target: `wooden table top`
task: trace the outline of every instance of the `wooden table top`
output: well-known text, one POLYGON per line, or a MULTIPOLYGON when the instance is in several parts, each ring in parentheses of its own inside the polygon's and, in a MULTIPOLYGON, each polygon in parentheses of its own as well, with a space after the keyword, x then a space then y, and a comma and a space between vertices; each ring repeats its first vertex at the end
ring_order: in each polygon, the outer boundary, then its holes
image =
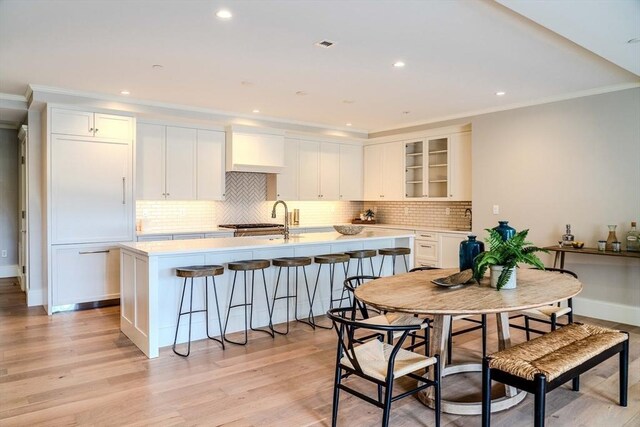
POLYGON ((356 297, 365 303, 381 310, 418 314, 469 315, 507 312, 533 308, 565 300, 578 294, 582 289, 582 284, 572 276, 555 272, 543 271, 533 269, 521 268, 517 270, 517 288, 499 291, 490 287, 488 277, 484 278, 480 284, 467 285, 456 289, 447 289, 431 283, 433 279, 447 276, 458 271, 457 269, 445 269, 421 271, 380 278, 364 284, 357 288, 355 292, 356 297))

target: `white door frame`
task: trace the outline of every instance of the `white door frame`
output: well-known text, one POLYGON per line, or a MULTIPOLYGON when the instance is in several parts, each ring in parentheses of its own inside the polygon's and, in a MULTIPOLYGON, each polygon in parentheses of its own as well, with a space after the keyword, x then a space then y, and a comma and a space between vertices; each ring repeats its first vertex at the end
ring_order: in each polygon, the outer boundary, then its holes
POLYGON ((19 226, 18 249, 18 278, 22 291, 26 293, 28 303, 29 278, 28 274, 29 258, 28 227, 28 145, 28 128, 24 124, 19 130, 18 136, 19 142, 19 154, 18 158, 19 176, 19 197, 18 210, 19 226))

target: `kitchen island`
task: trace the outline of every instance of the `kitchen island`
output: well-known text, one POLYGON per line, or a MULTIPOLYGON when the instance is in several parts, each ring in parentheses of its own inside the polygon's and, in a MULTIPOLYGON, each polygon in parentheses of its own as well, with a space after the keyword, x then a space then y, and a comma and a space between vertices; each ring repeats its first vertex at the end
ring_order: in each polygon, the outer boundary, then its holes
MULTIPOLYGON (((175 268, 194 265, 216 264, 225 266, 225 274, 215 277, 222 319, 224 319, 229 303, 233 274, 226 269, 226 264, 233 261, 255 259, 268 259, 297 256, 310 256, 354 250, 404 246, 414 248, 414 234, 404 231, 365 231, 357 235, 347 236, 336 232, 318 233, 306 233, 293 236, 286 242, 283 238, 267 239, 245 237, 127 243, 120 244, 121 252, 120 258, 121 331, 150 358, 158 357, 160 348, 173 344, 183 279, 176 277, 175 268)), ((313 309, 316 316, 327 311, 329 298, 328 270, 323 268, 313 309)), ((255 290, 254 324, 267 327, 269 318, 260 281, 257 279, 255 290)), ((193 316, 192 341, 206 338, 204 314, 193 316)), ((230 316, 227 333, 241 331, 244 326, 244 316, 237 310, 238 314, 230 316)), ((273 315, 274 324, 286 321, 286 304, 280 304, 275 307, 273 315)), ((271 301, 275 280, 275 268, 271 267, 266 272, 268 297, 271 301)), ((194 286, 194 308, 204 306, 204 286, 194 286)), ((306 313, 309 309, 308 302, 302 293, 304 287, 302 283, 298 300, 299 313, 306 313)), ((311 288, 317 272, 317 264, 311 264, 306 270, 311 288)), ((211 333, 218 336, 215 308, 210 308, 211 333)), ((345 277, 340 268, 336 268, 335 288, 339 287, 345 277)), ((178 337, 178 343, 187 341, 187 328, 181 328, 178 337)), ((390 262, 385 262, 382 275, 391 275, 392 266, 390 262)), ((373 259, 376 273, 380 265, 380 256, 373 259)), ((349 268, 349 275, 355 274, 355 262, 349 268)), ((409 256, 409 266, 413 267, 413 256, 409 256)), ((398 260, 399 269, 402 262, 398 260)))

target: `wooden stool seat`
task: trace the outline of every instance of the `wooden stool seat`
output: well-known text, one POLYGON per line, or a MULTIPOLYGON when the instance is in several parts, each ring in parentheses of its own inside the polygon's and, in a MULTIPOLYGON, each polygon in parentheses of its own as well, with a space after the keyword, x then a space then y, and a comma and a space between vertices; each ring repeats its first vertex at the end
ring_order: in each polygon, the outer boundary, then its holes
POLYGON ((237 261, 228 263, 228 269, 232 271, 244 271, 259 270, 264 269, 270 267, 270 260, 255 259, 257 260, 249 260, 237 261))
POLYGON ((370 250, 364 249, 366 250, 360 250, 350 251, 344 252, 351 258, 359 259, 375 257, 377 254, 376 250, 370 250))
POLYGON ((410 248, 402 247, 399 247, 395 248, 387 248, 379 249, 378 252, 379 255, 395 256, 402 255, 407 255, 411 254, 411 250, 410 248))
POLYGON ((482 381, 482 427, 489 427, 491 410, 491 381, 495 380, 509 386, 534 394, 534 427, 543 427, 545 422, 545 401, 547 393, 571 380, 573 391, 579 391, 579 376, 614 355, 619 354, 619 406, 627 406, 629 338, 627 333, 598 326, 573 323, 534 339, 490 355, 484 358, 482 381))
POLYGON ((176 276, 186 278, 191 278, 211 276, 215 276, 220 275, 224 273, 224 267, 219 265, 205 265, 201 266, 193 266, 176 268, 176 276))
POLYGON ((296 267, 307 266, 312 263, 312 259, 309 257, 285 257, 281 258, 276 258, 271 261, 273 266, 278 267, 296 267))
POLYGON ((318 264, 329 264, 344 263, 349 261, 350 257, 346 254, 338 253, 340 254, 329 254, 319 255, 314 257, 314 262, 318 264))

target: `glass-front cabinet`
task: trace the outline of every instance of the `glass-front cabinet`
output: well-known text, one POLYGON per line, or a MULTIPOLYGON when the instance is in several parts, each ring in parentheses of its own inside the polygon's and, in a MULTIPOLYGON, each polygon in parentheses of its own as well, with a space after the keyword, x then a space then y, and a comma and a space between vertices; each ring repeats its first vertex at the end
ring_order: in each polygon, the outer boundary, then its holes
POLYGON ((409 199, 428 198, 449 198, 449 178, 450 174, 449 161, 449 137, 444 137, 409 141, 405 143, 405 198, 409 199))

